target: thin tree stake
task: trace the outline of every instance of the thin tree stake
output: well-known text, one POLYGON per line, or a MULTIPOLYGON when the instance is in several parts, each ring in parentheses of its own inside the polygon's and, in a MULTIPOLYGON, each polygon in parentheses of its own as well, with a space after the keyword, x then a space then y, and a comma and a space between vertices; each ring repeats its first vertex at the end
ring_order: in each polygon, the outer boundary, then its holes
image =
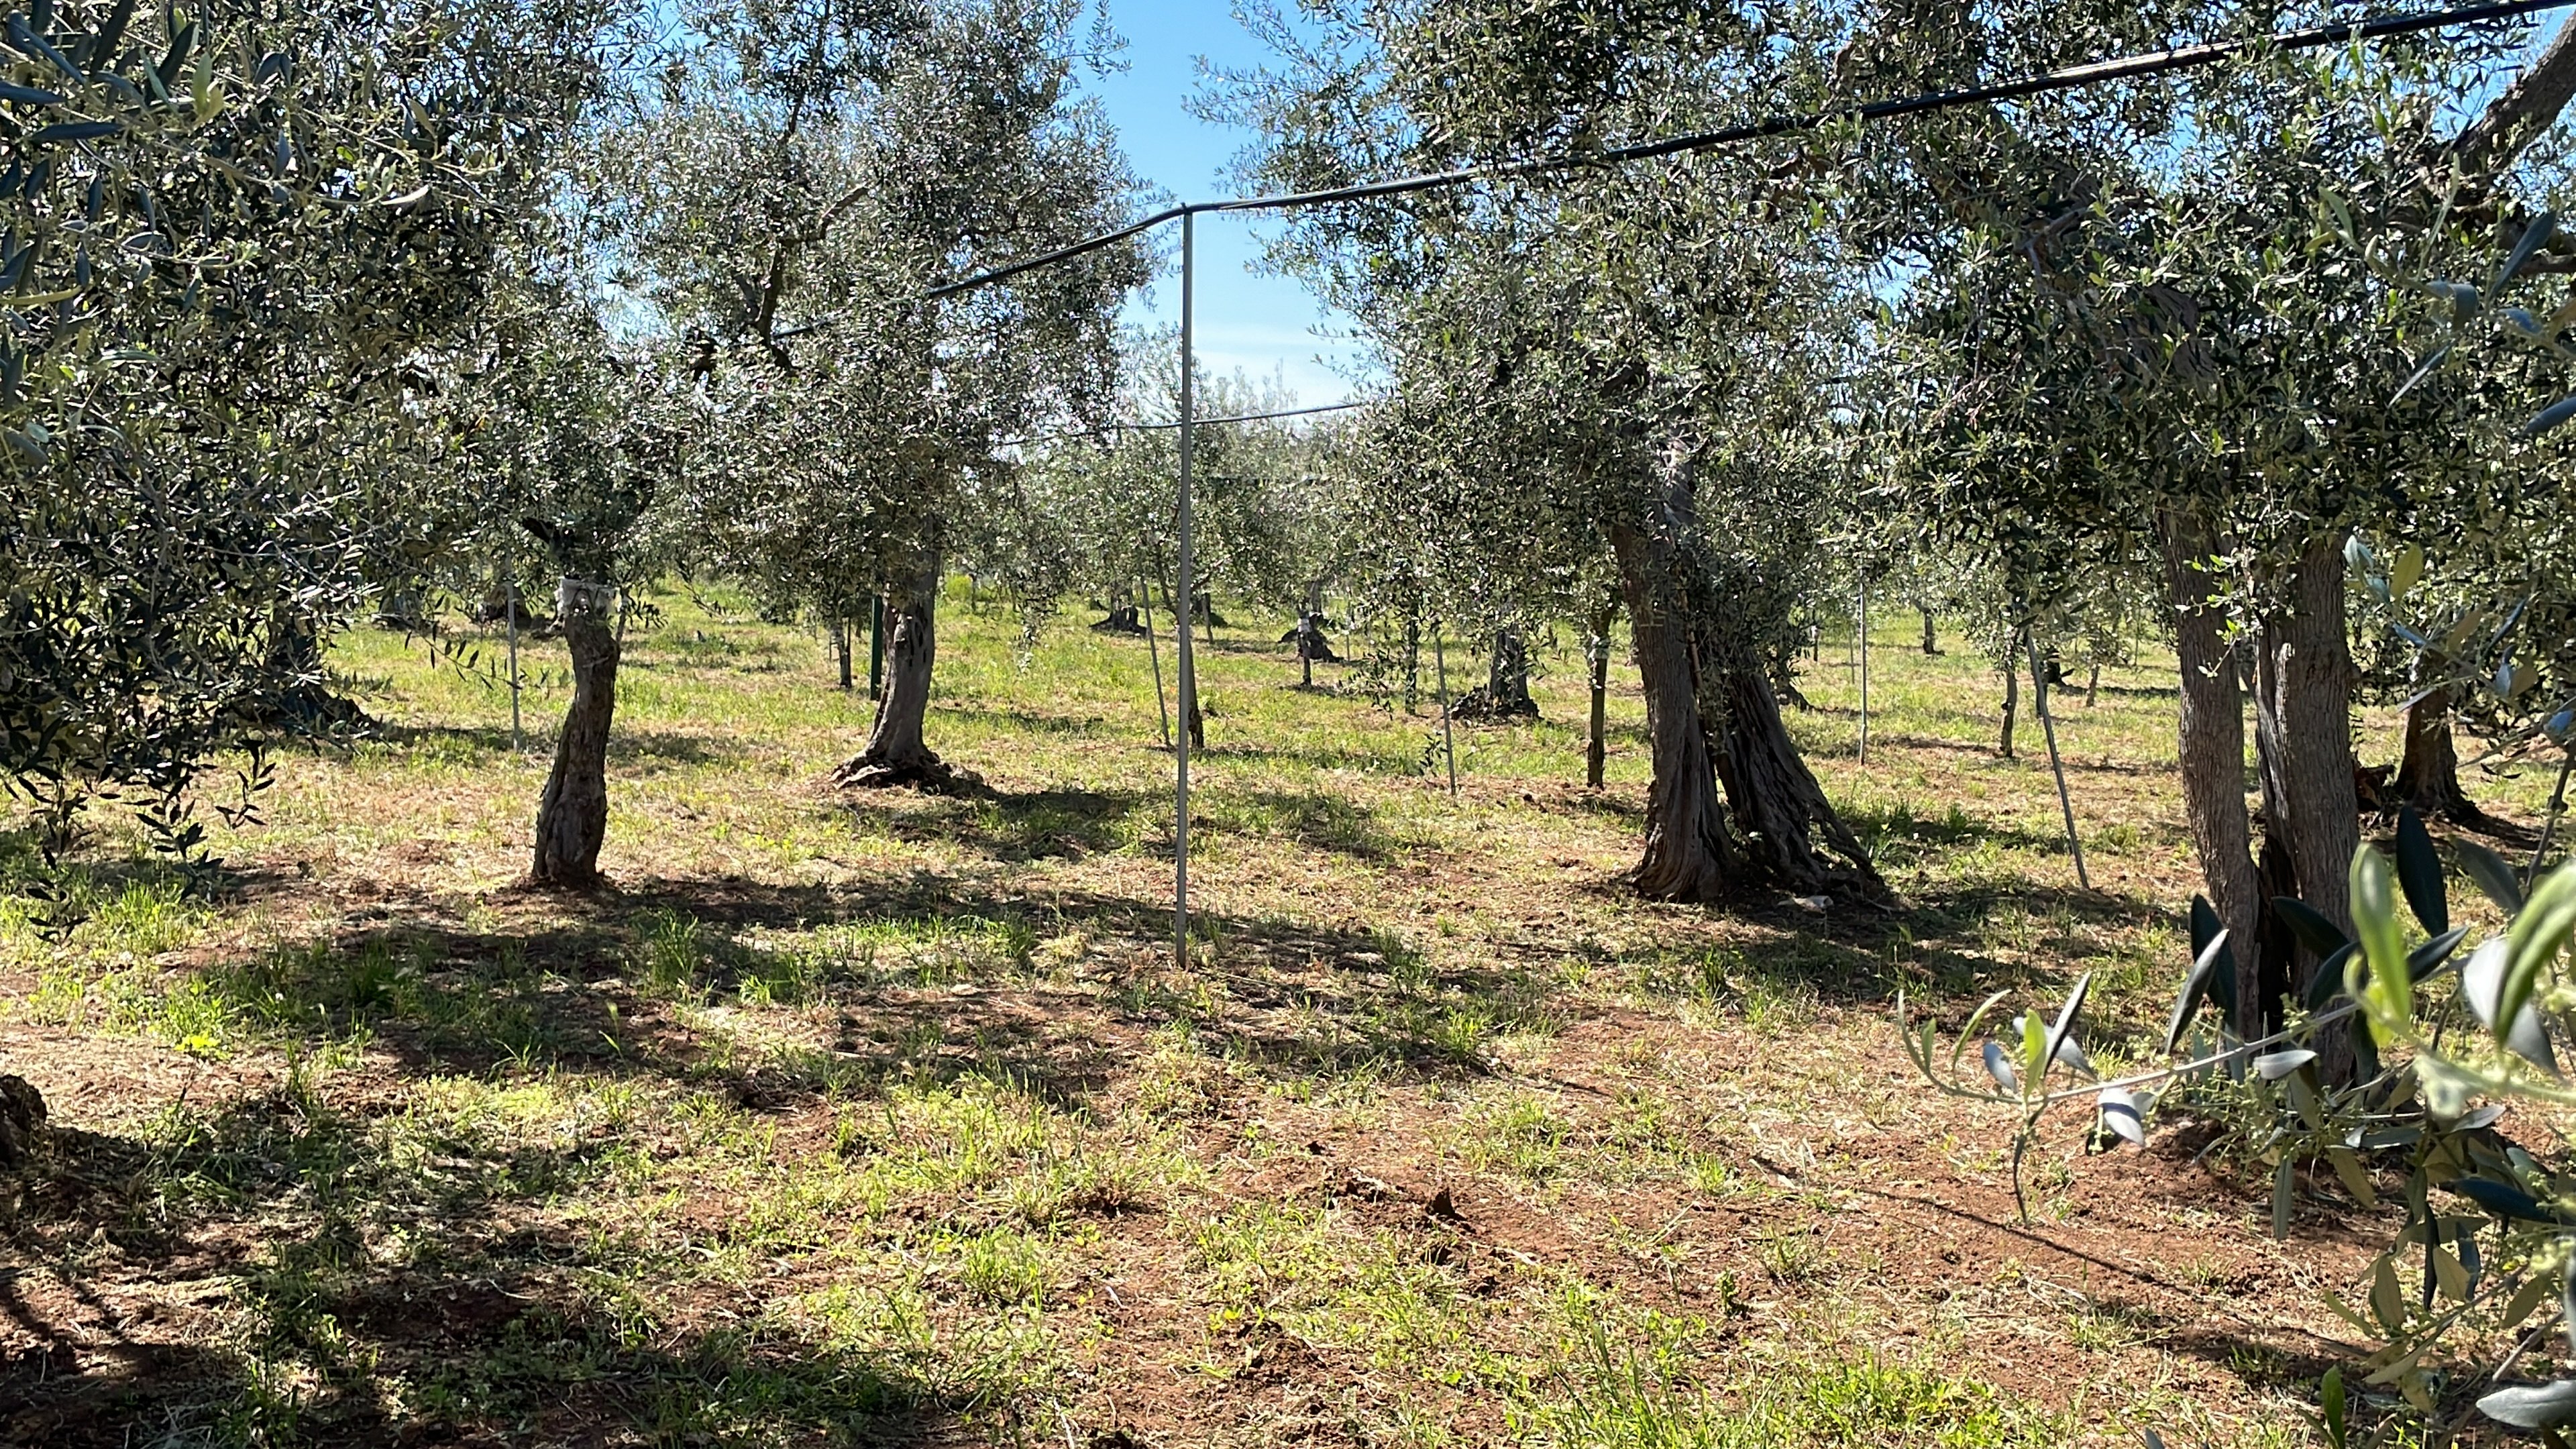
POLYGON ((514 580, 506 585, 505 610, 507 616, 511 698, 513 752, 524 752, 521 718, 521 679, 518 656, 518 596, 514 580))
POLYGON ((2034 680, 2034 707, 2041 721, 2071 852, 2081 888, 2090 890, 2089 879, 2077 829, 2049 706, 2046 679, 2037 645, 2034 630, 2025 634, 2034 680))
POLYGON ((1162 671, 1160 666, 1157 636, 1150 623, 1150 588, 1140 594, 1139 619, 1148 636, 1149 654, 1152 663, 1163 747, 1169 750, 1172 746, 1170 709, 1166 698, 1162 671))
POLYGON ((1445 671, 1445 653, 1442 628, 1435 624, 1435 659, 1437 682, 1442 718, 1444 752, 1446 757, 1449 791, 1454 802, 1458 793, 1454 746, 1454 737, 1445 671))
POLYGON ((1866 572, 1860 576, 1858 604, 1858 664, 1860 705, 1858 761, 1865 764, 1867 757, 1870 705, 1869 694, 1869 647, 1868 628, 1869 616, 1866 572))
POLYGON ((2554 833, 2555 826, 2563 813, 2571 769, 2576 769, 2576 749, 2570 749, 2562 762, 2542 832, 2525 875, 2525 890, 2536 880, 2554 833))
MULTIPOLYGON (((1195 705, 1195 669, 1187 615, 1195 599, 1193 516, 1194 377, 1194 216, 1182 216, 1179 411, 1177 487, 1178 574, 1184 601, 1176 624, 1178 688, 1185 709, 1195 705)), ((1185 723, 1175 735, 1175 919, 1174 969, 1188 971, 1188 894, 1190 733, 1185 723)), ((1213 641, 1212 598, 1210 636, 1213 641)))

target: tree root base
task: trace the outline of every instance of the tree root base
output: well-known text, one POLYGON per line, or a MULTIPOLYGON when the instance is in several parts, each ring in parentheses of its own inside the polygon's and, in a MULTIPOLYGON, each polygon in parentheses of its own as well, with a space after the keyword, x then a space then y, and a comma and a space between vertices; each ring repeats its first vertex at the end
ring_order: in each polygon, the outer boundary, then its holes
POLYGON ((975 772, 948 764, 932 754, 922 759, 903 761, 873 760, 865 756, 855 758, 835 770, 830 779, 835 786, 846 789, 878 789, 909 788, 931 794, 972 794, 984 786, 983 778, 975 772))

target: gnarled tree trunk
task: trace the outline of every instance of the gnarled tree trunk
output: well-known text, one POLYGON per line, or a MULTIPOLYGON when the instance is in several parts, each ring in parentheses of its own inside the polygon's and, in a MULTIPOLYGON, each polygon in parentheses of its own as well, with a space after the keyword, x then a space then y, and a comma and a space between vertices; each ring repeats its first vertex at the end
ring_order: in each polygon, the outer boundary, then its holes
POLYGON ((2407 709, 2405 743, 2395 786, 2396 797, 2428 818, 2441 818, 2464 824, 2484 823, 2486 815, 2465 793, 2460 784, 2458 756, 2450 720, 2451 691, 2440 687, 2413 701, 2407 709))
MULTIPOLYGON (((2302 901, 2349 934, 2348 873, 2361 839, 2350 728, 2352 669, 2346 637, 2344 552, 2340 538, 2326 537, 2309 542, 2286 579, 2286 594, 2262 618, 2258 632, 2256 717, 2267 853, 2278 851, 2302 901)), ((2329 1081, 2349 1080, 2356 1064, 2348 1033, 2338 1026, 2321 1032, 2314 1045, 2320 1054, 2319 1069, 2329 1081)), ((2286 972, 2292 992, 2303 992, 2319 962, 2302 947, 2295 970, 2286 972)))
POLYGON ((1710 900, 1760 887, 1885 899, 1887 889, 1805 765, 1785 729, 1764 663, 1754 648, 1703 612, 1709 570, 1695 547, 1694 467, 1686 456, 1667 465, 1655 517, 1644 527, 1622 521, 1610 527, 1647 704, 1654 773, 1649 795, 1646 851, 1634 878, 1640 893, 1659 899, 1710 900), (1830 864, 1816 854, 1819 842, 1844 860, 1830 864))
POLYGON ((2237 1030, 2249 1038, 2258 1035, 2272 1003, 2260 988, 2264 954, 2259 925, 2266 912, 2252 854, 2246 803, 2244 713, 2236 658, 2226 638, 2227 619, 2209 577, 2194 566, 2218 552, 2213 539, 2195 520, 2169 513, 2160 521, 2168 602, 2174 610, 2179 664, 2178 756, 2187 818, 2213 909, 2227 931, 2240 973, 2237 1030))
POLYGON ((1937 646, 1935 627, 1936 627, 1935 614, 1929 608, 1918 608, 1921 624, 1921 653, 1927 657, 1938 656, 1940 652, 1937 646))
POLYGON ((571 656, 574 691, 539 805, 530 878, 537 884, 578 889, 598 882, 597 864, 607 820, 605 761, 611 731, 620 648, 606 613, 609 591, 589 589, 567 579, 559 598, 559 619, 571 656))
POLYGON ((834 772, 837 785, 866 788, 909 786, 936 789, 958 783, 959 773, 928 748, 923 735, 936 651, 935 608, 942 574, 940 551, 932 547, 921 554, 914 568, 888 589, 885 609, 891 636, 886 645, 886 678, 873 728, 863 751, 834 772))
POLYGON ((1586 642, 1586 656, 1589 674, 1590 693, 1586 753, 1586 782, 1588 788, 1599 789, 1604 785, 1606 757, 1606 695, 1610 645, 1608 635, 1611 619, 1610 610, 1604 609, 1594 617, 1586 642))
MULTIPOLYGON (((1999 743, 1999 756, 2008 760, 2017 758, 2014 743, 2018 706, 2018 669, 2009 654, 2002 670, 2005 686, 1999 743)), ((2020 643, 2020 633, 2015 631, 2010 649, 2018 650, 2020 643)))
POLYGON ((1611 528, 1645 701, 1652 763, 1643 855, 1633 877, 1636 890, 1651 899, 1707 902, 1722 899, 1736 886, 1740 870, 1700 713, 1701 683, 1684 562, 1672 539, 1621 522, 1611 528))
POLYGON ((1767 669, 1751 649, 1736 644, 1725 651, 1726 663, 1718 681, 1722 719, 1711 722, 1724 739, 1716 764, 1748 858, 1772 883, 1799 894, 1830 892, 1884 899, 1888 892, 1859 841, 1840 820, 1785 729, 1767 669), (1819 845, 1841 860, 1831 863, 1819 855, 1819 845))

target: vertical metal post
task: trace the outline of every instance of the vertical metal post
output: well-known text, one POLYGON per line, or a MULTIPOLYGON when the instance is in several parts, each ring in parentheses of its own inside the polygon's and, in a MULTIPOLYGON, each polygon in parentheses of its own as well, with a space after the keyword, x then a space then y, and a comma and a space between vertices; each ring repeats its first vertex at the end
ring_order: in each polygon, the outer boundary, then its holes
POLYGON ((519 598, 514 579, 506 585, 505 601, 508 629, 513 752, 518 753, 524 750, 521 717, 521 676, 518 657, 518 626, 519 598))
POLYGON ((2071 852, 2081 887, 2090 890, 2089 880, 2054 731, 2052 714, 2048 705, 2047 681, 2033 629, 2027 632, 2028 655, 2034 678, 2034 706, 2042 724, 2071 852))
POLYGON ((1865 765, 1867 756, 1870 705, 1869 696, 1869 613, 1866 573, 1860 575, 1858 599, 1859 724, 1858 760, 1865 765))
POLYGON ((1139 621, 1147 635, 1157 701, 1162 741, 1165 748, 1172 748, 1172 735, 1170 711, 1166 697, 1156 634, 1151 625, 1150 610, 1150 586, 1141 590, 1138 613, 1139 621))
MULTIPOLYGON (((1186 211, 1182 215, 1177 513, 1178 587, 1182 599, 1176 632, 1179 647, 1177 689, 1181 709, 1186 716, 1195 703, 1194 651, 1187 618, 1195 595, 1192 468, 1194 436, 1194 214, 1186 211)), ((1188 969, 1188 895, 1190 731, 1186 727, 1175 733, 1175 970, 1188 969)))
POLYGON ((1458 794, 1451 707, 1446 683, 1444 633, 1440 625, 1435 625, 1435 656, 1436 676, 1442 720, 1444 752, 1446 757, 1449 792, 1454 802, 1458 794))
POLYGON ((882 591, 873 597, 870 630, 870 698, 879 701, 883 696, 884 641, 883 637, 884 615, 884 597, 882 591))

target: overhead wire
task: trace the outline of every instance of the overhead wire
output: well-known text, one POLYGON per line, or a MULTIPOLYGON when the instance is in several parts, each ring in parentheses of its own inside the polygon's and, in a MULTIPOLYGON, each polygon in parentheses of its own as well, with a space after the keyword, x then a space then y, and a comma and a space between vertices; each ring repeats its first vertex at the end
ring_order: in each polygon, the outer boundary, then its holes
POLYGON ((2127 55, 1998 82, 1775 116, 1736 125, 1563 155, 1461 167, 1315 191, 1205 201, 1171 206, 1114 230, 932 288, 921 297, 932 301, 978 289, 1108 247, 1177 220, 1210 213, 1284 211, 1405 195, 1499 179, 1622 164, 1703 151, 1853 122, 1864 123, 2095 86, 2213 65, 2260 49, 2299 50, 2518 19, 2576 6, 2576 0, 2499 0, 2435 12, 2392 14, 2127 55))

